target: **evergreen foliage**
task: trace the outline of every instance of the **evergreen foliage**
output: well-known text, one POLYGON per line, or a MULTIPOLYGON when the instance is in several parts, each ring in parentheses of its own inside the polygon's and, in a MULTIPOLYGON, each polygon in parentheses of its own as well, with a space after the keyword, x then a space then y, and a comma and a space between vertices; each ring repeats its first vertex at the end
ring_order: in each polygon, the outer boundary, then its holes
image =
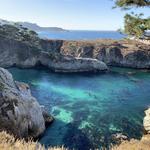
MULTIPOLYGON (((133 37, 139 38, 144 35, 144 33, 148 30, 150 30, 150 17, 148 18, 143 18, 143 14, 136 14, 132 13, 130 14, 126 14, 124 18, 124 28, 123 32, 126 34, 130 36, 135 36, 133 37)), ((116 7, 121 7, 119 8, 127 9, 137 7, 146 7, 150 8, 150 0, 115 0, 116 7)))

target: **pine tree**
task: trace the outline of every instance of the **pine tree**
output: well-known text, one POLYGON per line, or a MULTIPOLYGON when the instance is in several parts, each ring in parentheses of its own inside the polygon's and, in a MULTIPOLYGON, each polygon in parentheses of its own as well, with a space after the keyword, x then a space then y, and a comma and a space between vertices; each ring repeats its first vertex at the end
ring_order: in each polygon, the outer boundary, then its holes
POLYGON ((150 0, 116 0, 115 2, 116 6, 123 8, 139 7, 150 7, 150 0))
MULTIPOLYGON (((150 17, 146 18, 143 17, 143 14, 136 14, 132 13, 130 14, 126 14, 124 18, 124 33, 128 35, 134 36, 138 38, 142 36, 146 30, 150 30, 150 17)), ((150 0, 115 0, 116 7, 119 7, 123 9, 130 9, 136 7, 146 7, 150 8, 150 0)))

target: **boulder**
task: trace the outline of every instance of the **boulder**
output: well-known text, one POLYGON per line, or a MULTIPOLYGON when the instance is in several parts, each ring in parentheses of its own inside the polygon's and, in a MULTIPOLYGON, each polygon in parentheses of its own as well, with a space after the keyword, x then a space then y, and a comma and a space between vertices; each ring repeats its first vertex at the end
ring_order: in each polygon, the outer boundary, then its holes
POLYGON ((42 110, 36 99, 31 95, 30 89, 28 85, 20 82, 14 81, 12 75, 6 70, 2 68, 0 68, 0 131, 5 130, 9 133, 13 134, 17 137, 22 138, 26 138, 31 137, 36 138, 44 132, 45 128, 45 121, 44 119, 42 110))
POLYGON ((50 124, 51 126, 51 124, 54 120, 54 119, 48 112, 44 110, 43 112, 43 116, 45 121, 45 125, 47 128, 50 124))

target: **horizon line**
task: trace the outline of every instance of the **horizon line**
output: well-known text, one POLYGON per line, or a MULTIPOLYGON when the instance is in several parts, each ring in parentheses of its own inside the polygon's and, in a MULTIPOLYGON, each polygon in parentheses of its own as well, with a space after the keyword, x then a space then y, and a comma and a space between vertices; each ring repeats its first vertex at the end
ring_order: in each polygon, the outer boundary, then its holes
POLYGON ((71 29, 67 28, 69 29, 59 26, 43 26, 35 22, 25 21, 16 21, 12 20, 14 21, 0 18, 0 20, 11 22, 18 23, 16 22, 28 23, 35 24, 39 26, 39 27, 48 28, 46 27, 53 28, 60 28, 67 31, 104 31, 109 32, 110 31, 114 31, 114 32, 118 30, 120 28, 116 29, 81 29, 83 28, 77 29, 71 29))

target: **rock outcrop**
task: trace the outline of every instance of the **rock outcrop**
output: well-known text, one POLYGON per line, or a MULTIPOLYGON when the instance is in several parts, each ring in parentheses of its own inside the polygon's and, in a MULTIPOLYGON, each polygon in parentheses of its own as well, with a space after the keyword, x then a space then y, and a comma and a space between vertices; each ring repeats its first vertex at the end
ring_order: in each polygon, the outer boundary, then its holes
POLYGON ((74 41, 52 40, 48 40, 40 39, 37 34, 33 31, 28 30, 21 27, 18 28, 14 26, 7 25, 0 26, 0 67, 7 67, 16 66, 25 68, 34 67, 37 65, 43 65, 47 67, 52 70, 62 72, 74 72, 97 71, 102 71, 107 70, 107 65, 116 66, 138 68, 150 68, 150 46, 136 41, 126 40, 119 41, 111 40, 84 41, 74 41))
POLYGON ((105 71, 108 69, 105 63, 102 62, 95 59, 89 58, 79 58, 67 56, 65 56, 59 53, 58 50, 61 44, 61 41, 52 43, 53 42, 48 42, 47 47, 45 44, 41 44, 42 48, 39 46, 40 47, 33 46, 23 42, 11 39, 0 37, 0 66, 3 67, 10 67, 15 66, 23 68, 29 68, 34 67, 38 65, 42 65, 47 67, 52 70, 58 72, 82 72, 91 71, 95 72, 96 71, 105 71))
POLYGON ((40 55, 40 57, 39 61, 42 65, 46 66, 55 72, 95 72, 104 71, 108 70, 108 68, 106 64, 102 62, 97 60, 98 59, 84 58, 79 58, 67 56, 63 56, 59 55, 57 57, 57 54, 53 56, 47 56, 46 57, 47 53, 42 53, 42 55, 40 55))
POLYGON ((111 40, 98 40, 96 41, 64 41, 64 42, 61 48, 61 53, 65 55, 70 55, 75 57, 94 58, 99 59, 97 60, 102 61, 108 65, 113 66, 129 67, 134 68, 150 68, 150 45, 147 45, 136 41, 126 40, 119 41, 111 40))
POLYGON ((13 80, 12 75, 6 70, 2 68, 0 68, 0 131, 5 130, 10 133, 13 134, 18 137, 22 137, 26 138, 31 137, 35 138, 42 134, 45 129, 45 122, 43 114, 41 107, 36 100, 31 94, 29 86, 27 84, 19 82, 13 80))
POLYGON ((150 134, 150 108, 145 111, 145 116, 143 121, 143 125, 146 133, 149 134, 150 134))

